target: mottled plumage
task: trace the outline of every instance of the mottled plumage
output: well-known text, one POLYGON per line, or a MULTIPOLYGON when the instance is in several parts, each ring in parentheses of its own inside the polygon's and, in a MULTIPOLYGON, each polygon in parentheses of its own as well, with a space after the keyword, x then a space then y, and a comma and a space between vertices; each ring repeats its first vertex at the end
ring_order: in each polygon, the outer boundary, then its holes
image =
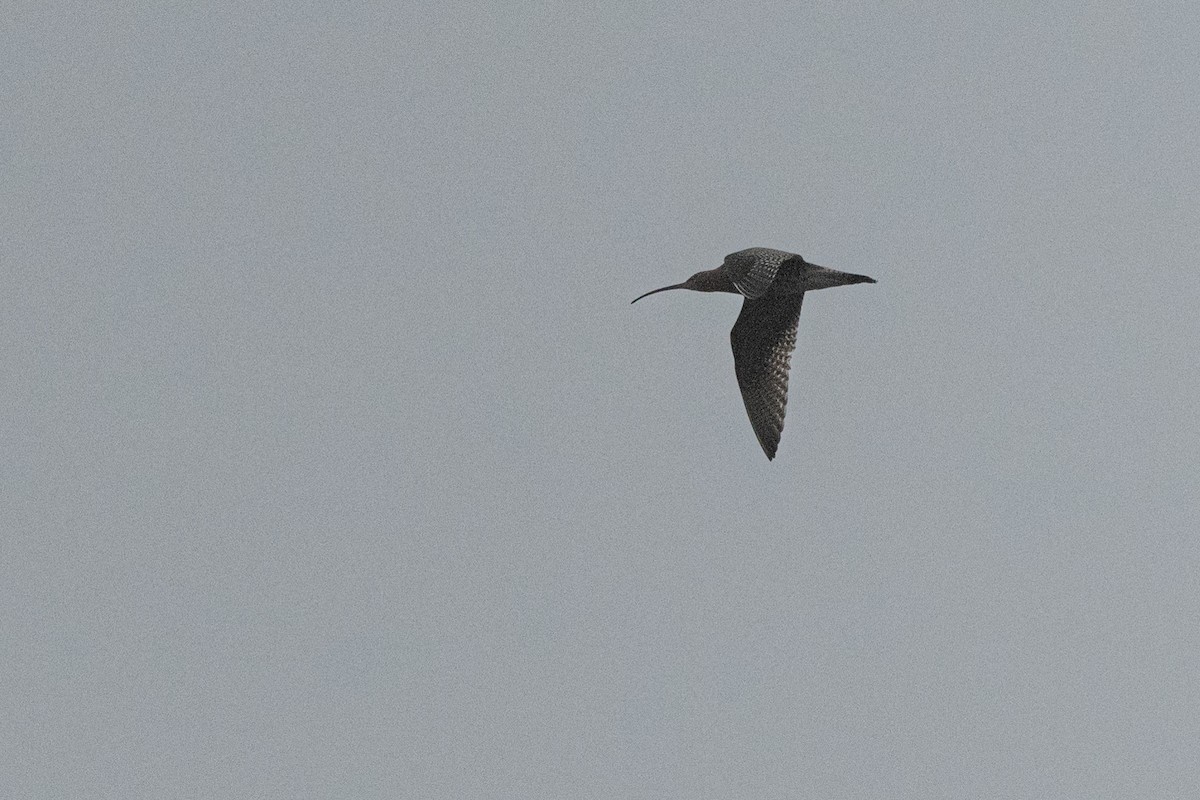
POLYGON ((804 293, 799 293, 756 300, 748 298, 743 301, 743 308, 731 332, 731 340, 738 383, 750 421, 760 444, 770 460, 775 456, 784 424, 791 353, 795 348, 798 324, 804 293))
POLYGON ((799 255, 769 248, 750 248, 727 255, 722 267, 697 273, 683 283, 655 290, 634 300, 668 289, 689 289, 709 292, 718 291, 742 294, 745 298, 741 312, 731 332, 736 374, 747 412, 758 441, 769 459, 775 456, 784 424, 791 353, 796 346, 796 335, 804 292, 852 283, 876 283, 872 278, 829 269, 808 263, 799 255))

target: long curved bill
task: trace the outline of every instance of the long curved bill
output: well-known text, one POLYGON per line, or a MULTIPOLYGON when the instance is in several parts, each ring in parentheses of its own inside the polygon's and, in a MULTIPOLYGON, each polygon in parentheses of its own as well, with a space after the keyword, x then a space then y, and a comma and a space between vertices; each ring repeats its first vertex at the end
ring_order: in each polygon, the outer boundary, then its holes
POLYGON ((676 289, 686 288, 684 283, 668 286, 653 290, 642 295, 630 302, 635 303, 639 300, 650 295, 660 292, 676 289))

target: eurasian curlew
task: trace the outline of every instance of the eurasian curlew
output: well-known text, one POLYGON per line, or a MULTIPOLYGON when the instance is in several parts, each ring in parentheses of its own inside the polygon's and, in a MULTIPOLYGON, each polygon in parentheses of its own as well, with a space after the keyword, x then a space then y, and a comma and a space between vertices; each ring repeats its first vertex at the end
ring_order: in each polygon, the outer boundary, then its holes
POLYGON ((657 289, 636 298, 633 303, 653 293, 674 289, 742 294, 745 298, 741 312, 731 332, 736 376, 750 421, 760 444, 769 460, 775 457, 784 423, 790 358, 796 343, 796 334, 804 292, 857 283, 876 283, 871 277, 837 271, 809 263, 797 254, 766 248, 750 248, 727 255, 721 267, 696 273, 683 283, 657 289))

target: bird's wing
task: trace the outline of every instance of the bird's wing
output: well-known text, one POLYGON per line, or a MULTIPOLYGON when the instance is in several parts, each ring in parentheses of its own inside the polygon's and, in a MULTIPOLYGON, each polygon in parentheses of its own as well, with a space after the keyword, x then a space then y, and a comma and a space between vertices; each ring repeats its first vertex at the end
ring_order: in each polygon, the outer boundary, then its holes
POLYGON ((731 333, 736 375, 750 421, 760 444, 769 459, 774 459, 783 427, 786 407, 790 358, 795 346, 803 292, 757 300, 747 298, 731 333))
POLYGON ((724 267, 737 291, 750 299, 758 299, 765 295, 774 281, 782 265, 792 258, 798 258, 792 254, 766 248, 753 248, 728 255, 724 267))

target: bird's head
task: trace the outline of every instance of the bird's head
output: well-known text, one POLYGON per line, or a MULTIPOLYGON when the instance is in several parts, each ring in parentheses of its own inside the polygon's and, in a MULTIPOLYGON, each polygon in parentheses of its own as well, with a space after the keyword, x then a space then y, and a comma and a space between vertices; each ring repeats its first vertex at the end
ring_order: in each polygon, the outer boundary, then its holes
POLYGON ((652 294, 669 290, 682 289, 705 292, 724 291, 729 291, 728 280, 719 269, 698 272, 682 283, 664 287, 650 291, 636 298, 633 303, 652 294))

